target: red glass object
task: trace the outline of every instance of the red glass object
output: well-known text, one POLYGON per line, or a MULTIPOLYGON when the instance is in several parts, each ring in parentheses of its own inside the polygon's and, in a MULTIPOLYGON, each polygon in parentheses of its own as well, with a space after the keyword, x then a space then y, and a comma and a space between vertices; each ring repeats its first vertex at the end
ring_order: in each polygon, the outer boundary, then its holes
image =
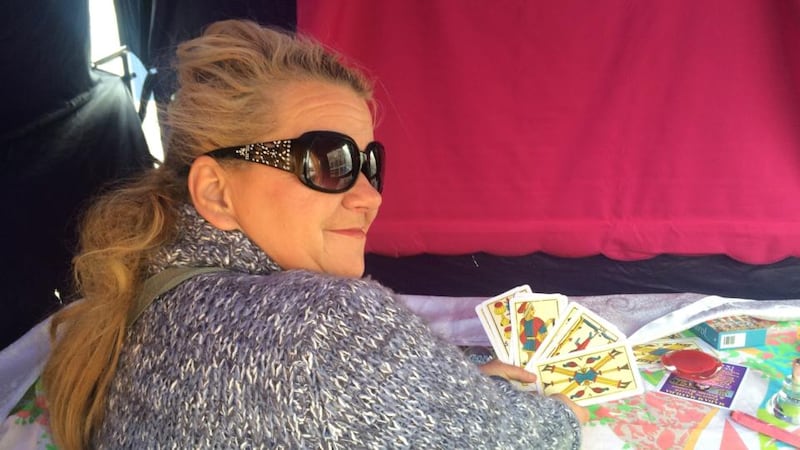
POLYGON ((667 370, 682 378, 694 381, 704 381, 712 378, 718 373, 722 366, 722 362, 714 356, 708 353, 698 350, 690 349, 680 350, 670 352, 662 356, 661 360, 666 370, 667 370))

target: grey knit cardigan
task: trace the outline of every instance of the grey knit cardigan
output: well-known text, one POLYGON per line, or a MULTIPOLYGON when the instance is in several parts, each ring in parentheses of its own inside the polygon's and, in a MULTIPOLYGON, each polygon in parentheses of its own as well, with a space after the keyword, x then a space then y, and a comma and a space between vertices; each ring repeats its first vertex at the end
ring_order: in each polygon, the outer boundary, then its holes
POLYGON ((485 377, 456 347, 433 335, 426 325, 393 297, 393 293, 374 281, 342 278, 304 271, 283 271, 242 233, 220 231, 203 220, 190 206, 182 210, 182 234, 153 260, 151 274, 170 266, 221 267, 229 270, 195 276, 157 298, 130 329, 108 397, 105 420, 92 441, 96 448, 218 448, 353 449, 357 448, 556 449, 580 448, 580 427, 572 411, 556 399, 511 390, 508 385, 485 377))

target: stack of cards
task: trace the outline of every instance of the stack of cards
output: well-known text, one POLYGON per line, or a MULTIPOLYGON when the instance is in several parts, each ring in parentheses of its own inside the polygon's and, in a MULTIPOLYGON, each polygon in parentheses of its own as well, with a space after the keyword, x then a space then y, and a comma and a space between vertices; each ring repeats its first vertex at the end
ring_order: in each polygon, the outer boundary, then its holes
POLYGON ((522 367, 537 375, 536 390, 546 395, 561 393, 583 406, 632 396, 643 392, 643 385, 632 350, 625 337, 617 328, 589 310, 575 303, 569 303, 565 296, 558 294, 535 294, 528 285, 522 285, 478 304, 476 311, 498 358, 504 362, 522 367))
POLYGON ((687 350, 695 350, 702 351, 717 357, 716 352, 707 344, 697 338, 679 337, 675 338, 666 338, 654 340, 650 342, 633 346, 633 352, 640 370, 649 371, 659 371, 664 369, 661 359, 664 355, 672 351, 687 350))

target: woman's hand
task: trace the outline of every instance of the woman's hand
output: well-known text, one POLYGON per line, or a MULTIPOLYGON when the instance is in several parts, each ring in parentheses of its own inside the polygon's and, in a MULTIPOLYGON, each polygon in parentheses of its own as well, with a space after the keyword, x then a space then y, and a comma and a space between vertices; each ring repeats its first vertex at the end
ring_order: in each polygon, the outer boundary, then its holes
POLYGON ((550 396, 555 398, 565 403, 573 412, 577 418, 580 424, 585 424, 588 420, 590 416, 588 409, 578 405, 563 394, 558 393, 550 396))
MULTIPOLYGON (((536 375, 527 371, 520 367, 504 363, 496 359, 479 366, 479 370, 484 374, 488 376, 498 376, 511 381, 516 381, 524 383, 532 383, 536 381, 536 375)), ((563 394, 559 393, 551 396, 566 404, 573 412, 577 418, 580 424, 585 424, 588 420, 590 415, 588 409, 578 405, 563 394)))
POLYGON ((492 360, 479 366, 479 370, 485 375, 490 376, 498 376, 510 381, 518 381, 524 383, 532 383, 536 381, 536 375, 517 366, 504 363, 496 359, 492 360))

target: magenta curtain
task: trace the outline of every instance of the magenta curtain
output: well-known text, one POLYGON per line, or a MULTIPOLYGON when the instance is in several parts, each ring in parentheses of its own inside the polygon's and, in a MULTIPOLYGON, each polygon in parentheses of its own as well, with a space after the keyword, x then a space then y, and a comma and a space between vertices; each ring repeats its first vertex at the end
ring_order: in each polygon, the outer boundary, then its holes
POLYGON ((383 208, 370 233, 368 251, 386 255, 490 253, 510 256, 542 251, 556 256, 579 257, 600 254, 619 260, 640 260, 660 254, 697 255, 724 254, 746 263, 769 263, 800 254, 800 1, 769 0, 571 1, 401 0, 298 0, 298 29, 327 43, 367 69, 377 79, 378 123, 376 135, 387 147, 388 169, 383 208))

